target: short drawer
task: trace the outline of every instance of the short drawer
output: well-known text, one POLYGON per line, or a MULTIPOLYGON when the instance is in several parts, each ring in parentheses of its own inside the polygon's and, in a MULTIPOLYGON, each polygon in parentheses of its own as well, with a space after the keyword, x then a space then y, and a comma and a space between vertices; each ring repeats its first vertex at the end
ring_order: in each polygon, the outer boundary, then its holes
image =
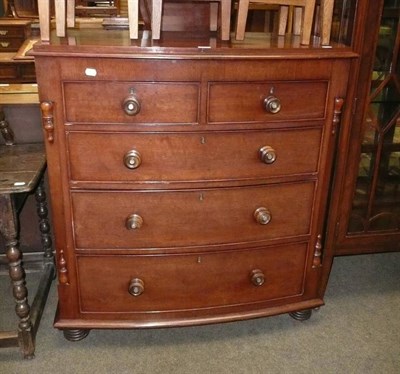
POLYGON ((21 79, 22 80, 30 80, 35 83, 36 79, 35 67, 34 63, 26 63, 24 64, 20 64, 19 67, 19 71, 21 79))
POLYGON ((9 23, 11 22, 6 22, 9 24, 3 24, 0 20, 0 36, 1 40, 2 40, 6 38, 19 38, 23 40, 28 34, 30 30, 30 28, 25 26, 14 26, 9 23))
POLYGON ((279 81, 277 82, 249 82, 231 83, 213 82, 209 84, 208 123, 259 123, 271 121, 306 120, 307 119, 324 119, 328 86, 328 81, 299 81, 283 82, 279 81))
POLYGON ((318 162, 320 149, 321 129, 307 129, 307 130, 244 132, 234 132, 149 134, 137 133, 109 133, 71 132, 67 133, 70 168, 70 178, 74 181, 129 182, 133 183, 150 182, 181 182, 256 179, 275 176, 284 176, 298 174, 316 173, 318 169, 318 162), (307 156, 303 156, 306 148, 307 156))
POLYGON ((219 244, 231 244, 262 241, 272 239, 309 235, 315 184, 311 181, 304 182, 252 187, 222 188, 198 190, 163 191, 89 192, 71 192, 73 211, 72 218, 76 247, 80 249, 111 249, 160 248, 182 246, 197 246, 219 244))
POLYGON ((24 41, 24 39, 16 38, 11 38, 5 39, 7 38, 1 38, 0 41, 0 52, 5 52, 18 51, 19 47, 20 48, 24 41))
POLYGON ((13 64, 1 63, 0 66, 0 79, 7 80, 13 80, 18 78, 19 77, 17 64, 13 64))
POLYGON ((213 253, 178 255, 134 256, 81 256, 77 257, 80 301, 81 312, 162 312, 176 310, 185 310, 255 303, 301 295, 303 291, 304 274, 307 254, 307 243, 259 249, 213 253))
POLYGON ((65 106, 65 113, 66 121, 74 123, 133 123, 156 124, 191 124, 198 123, 199 109, 199 82, 184 82, 180 83, 170 82, 126 82, 94 81, 92 82, 64 82, 63 87, 65 106))

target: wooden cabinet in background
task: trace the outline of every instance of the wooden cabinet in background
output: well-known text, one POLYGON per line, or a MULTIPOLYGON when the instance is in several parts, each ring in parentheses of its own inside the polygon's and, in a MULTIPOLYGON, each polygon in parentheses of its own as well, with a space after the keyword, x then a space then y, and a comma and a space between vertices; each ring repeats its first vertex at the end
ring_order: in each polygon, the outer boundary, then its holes
POLYGON ((35 68, 33 58, 16 58, 16 52, 24 48, 24 44, 31 37, 31 20, 25 20, 9 18, 0 18, 0 83, 32 83, 36 82, 35 68))
POLYGON ((359 0, 353 28, 353 50, 361 55, 360 63, 353 68, 352 95, 352 112, 348 120, 349 126, 342 129, 337 155, 337 165, 334 189, 328 224, 329 242, 333 244, 335 254, 357 254, 400 250, 400 60, 399 56, 400 42, 400 1, 394 0, 364 1, 359 0))
POLYGON ((15 53, 2 53, 0 56, 0 83, 36 83, 36 77, 34 61, 29 59, 23 60, 14 60, 15 53))
POLYGON ((31 34, 31 21, 27 20, 10 19, 4 18, 0 18, 0 52, 16 52, 21 47, 25 40, 29 38, 31 34))

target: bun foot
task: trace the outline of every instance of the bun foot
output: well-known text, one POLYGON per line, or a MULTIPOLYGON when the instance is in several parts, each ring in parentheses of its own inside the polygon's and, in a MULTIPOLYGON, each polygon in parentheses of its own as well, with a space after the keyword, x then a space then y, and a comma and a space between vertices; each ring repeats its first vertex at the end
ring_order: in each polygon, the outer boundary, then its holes
POLYGON ((300 321, 304 321, 310 319, 310 318, 312 314, 312 310, 311 309, 307 309, 307 310, 298 311, 289 313, 290 316, 294 319, 300 321))
POLYGON ((79 341, 83 339, 89 335, 90 330, 86 329, 65 329, 67 330, 63 330, 64 337, 68 340, 74 342, 79 341))

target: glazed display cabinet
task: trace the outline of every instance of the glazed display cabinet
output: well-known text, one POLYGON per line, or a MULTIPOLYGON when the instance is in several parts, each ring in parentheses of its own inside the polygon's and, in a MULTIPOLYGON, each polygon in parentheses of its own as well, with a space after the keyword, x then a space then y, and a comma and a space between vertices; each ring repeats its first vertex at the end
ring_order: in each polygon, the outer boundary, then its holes
POLYGON ((358 77, 355 83, 352 115, 349 122, 350 126, 347 134, 345 129, 340 143, 338 159, 343 158, 338 168, 336 181, 341 185, 339 195, 333 195, 340 205, 337 219, 330 222, 332 230, 335 234, 335 254, 343 254, 364 253, 400 250, 400 68, 399 54, 400 42, 400 0, 387 0, 383 1, 359 1, 358 5, 365 17, 360 17, 354 27, 355 34, 353 48, 363 56, 355 73, 358 77))

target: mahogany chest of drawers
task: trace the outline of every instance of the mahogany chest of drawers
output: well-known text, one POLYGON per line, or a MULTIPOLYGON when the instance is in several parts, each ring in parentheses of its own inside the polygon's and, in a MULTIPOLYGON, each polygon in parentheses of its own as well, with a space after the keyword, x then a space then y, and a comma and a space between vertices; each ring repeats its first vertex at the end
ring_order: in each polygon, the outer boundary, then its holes
POLYGON ((0 52, 16 52, 22 45, 26 39, 30 37, 31 33, 31 20, 26 20, 10 19, 4 18, 0 20, 0 52))
POLYGON ((328 269, 323 263, 329 256, 324 250, 324 225, 340 112, 346 96, 348 70, 354 56, 348 50, 280 50, 220 48, 159 48, 123 47, 113 48, 39 45, 34 47, 47 151, 57 251, 59 306, 55 323, 71 341, 83 338, 91 328, 123 328, 191 325, 258 317, 287 312, 300 319, 309 317, 311 308, 321 306, 328 269))
POLYGON ((14 59, 16 53, 10 52, 12 53, 0 53, 0 81, 3 83, 32 83, 36 82, 35 66, 33 60, 25 59, 14 59))

